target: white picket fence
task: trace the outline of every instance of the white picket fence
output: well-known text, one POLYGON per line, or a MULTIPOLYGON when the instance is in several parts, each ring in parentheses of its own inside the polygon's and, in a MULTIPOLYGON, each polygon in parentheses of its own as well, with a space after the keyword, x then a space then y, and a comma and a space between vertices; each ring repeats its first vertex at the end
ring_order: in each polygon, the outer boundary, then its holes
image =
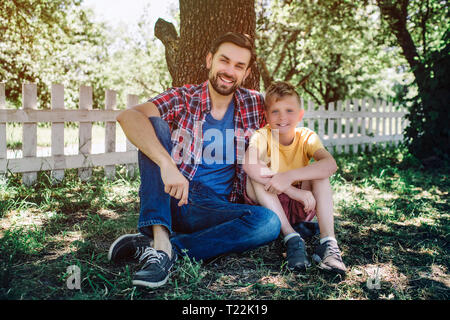
POLYGON ((364 98, 362 99, 353 99, 329 104, 327 111, 323 105, 316 108, 313 101, 302 102, 305 109, 305 115, 300 126, 305 126, 317 132, 328 151, 334 154, 347 153, 351 150, 354 153, 368 151, 372 151, 372 147, 376 144, 384 147, 390 145, 398 145, 403 139, 403 133, 408 123, 405 117, 407 111, 404 107, 396 106, 389 102, 364 98))
MULTIPOLYGON (((84 182, 91 177, 93 167, 100 166, 104 167, 106 177, 112 179, 115 175, 115 164, 127 164, 127 174, 133 177, 136 171, 137 155, 136 147, 127 141, 126 152, 116 152, 116 117, 121 111, 115 109, 117 105, 117 92, 108 89, 105 94, 105 110, 93 110, 93 92, 91 86, 81 86, 79 92, 79 110, 68 110, 64 108, 64 86, 54 83, 51 88, 51 110, 37 110, 37 88, 35 84, 22 84, 22 101, 23 109, 5 109, 5 84, 0 84, 0 172, 22 173, 22 182, 26 185, 30 185, 35 182, 39 171, 50 171, 53 181, 61 181, 64 177, 64 169, 71 169, 78 168, 78 175, 84 182), (6 123, 23 123, 22 158, 7 158, 6 123), (51 122, 51 156, 37 157, 37 126, 38 122, 51 122), (78 155, 64 155, 64 122, 79 122, 78 155), (92 154, 92 122, 105 122, 105 153, 92 154)), ((127 95, 127 108, 138 104, 138 97, 134 95, 127 95)))
MULTIPOLYGON (((92 87, 81 86, 79 92, 79 110, 69 110, 64 108, 64 86, 54 83, 51 88, 51 110, 37 110, 37 88, 35 84, 23 84, 22 91, 23 109, 6 109, 5 84, 0 82, 0 173, 22 173, 22 182, 26 185, 31 185, 37 178, 37 171, 51 171, 51 177, 56 181, 61 181, 64 177, 64 169, 78 169, 78 176, 85 181, 92 175, 92 168, 99 166, 104 167, 106 177, 112 179, 115 175, 115 165, 127 164, 127 175, 134 176, 136 172, 137 150, 130 142, 126 140, 126 152, 116 152, 116 117, 121 110, 117 110, 117 92, 108 89, 105 94, 105 110, 92 109, 93 103, 92 87), (19 123, 23 124, 22 157, 10 157, 7 152, 6 123, 19 123), (64 155, 64 122, 79 122, 78 154, 64 155), (51 122, 51 156, 37 156, 37 125, 41 122, 51 122), (105 122, 105 146, 103 153, 92 154, 92 122, 105 122)), ((315 107, 313 101, 308 101, 303 105, 306 111, 305 116, 300 126, 306 126, 316 131, 329 151, 335 153, 362 152, 369 150, 376 144, 380 145, 397 144, 403 139, 403 131, 407 123, 405 119, 406 110, 394 106, 383 101, 367 99, 355 99, 331 104, 327 111, 323 106, 315 107)), ((138 97, 134 95, 127 95, 127 108, 138 104, 138 97)))

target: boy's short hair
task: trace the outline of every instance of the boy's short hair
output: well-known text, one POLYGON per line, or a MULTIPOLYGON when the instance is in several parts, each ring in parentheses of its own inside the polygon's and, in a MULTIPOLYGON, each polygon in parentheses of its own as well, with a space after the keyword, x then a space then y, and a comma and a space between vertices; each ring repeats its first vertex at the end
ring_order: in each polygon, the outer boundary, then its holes
POLYGON ((275 81, 270 84, 266 91, 265 98, 265 109, 267 110, 269 106, 273 103, 278 101, 283 98, 287 96, 296 96, 301 108, 301 102, 300 97, 296 90, 294 86, 289 83, 285 81, 275 81))
POLYGON ((256 59, 256 55, 254 47, 254 41, 249 35, 235 32, 228 32, 214 40, 210 48, 210 52, 214 55, 217 51, 221 44, 228 42, 249 50, 251 54, 251 56, 248 67, 249 68, 251 67, 256 59))

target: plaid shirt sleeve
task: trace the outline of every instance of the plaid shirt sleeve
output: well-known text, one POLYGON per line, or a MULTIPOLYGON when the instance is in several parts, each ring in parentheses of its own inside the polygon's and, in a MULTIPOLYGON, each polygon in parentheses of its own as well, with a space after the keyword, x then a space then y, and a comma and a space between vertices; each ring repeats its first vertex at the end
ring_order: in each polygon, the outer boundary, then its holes
POLYGON ((171 130, 173 129, 173 122, 175 114, 180 111, 182 105, 179 92, 176 88, 171 88, 153 98, 149 99, 149 101, 155 104, 159 111, 162 119, 168 123, 171 130))

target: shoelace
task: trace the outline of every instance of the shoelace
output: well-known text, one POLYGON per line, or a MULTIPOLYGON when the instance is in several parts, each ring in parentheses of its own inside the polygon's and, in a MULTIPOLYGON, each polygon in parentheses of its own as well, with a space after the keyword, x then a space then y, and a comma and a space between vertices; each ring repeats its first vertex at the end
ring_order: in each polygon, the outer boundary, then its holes
POLYGON ((152 263, 159 262, 163 259, 163 255, 155 250, 155 249, 151 247, 147 247, 141 255, 139 259, 139 261, 140 263, 147 259, 146 264, 152 263))
POLYGON ((326 254, 323 256, 328 256, 335 255, 341 259, 341 255, 340 251, 338 247, 330 246, 327 249, 326 254))
POLYGON ((148 247, 137 247, 136 251, 134 255, 135 260, 136 259, 140 257, 145 251, 145 249, 148 247))

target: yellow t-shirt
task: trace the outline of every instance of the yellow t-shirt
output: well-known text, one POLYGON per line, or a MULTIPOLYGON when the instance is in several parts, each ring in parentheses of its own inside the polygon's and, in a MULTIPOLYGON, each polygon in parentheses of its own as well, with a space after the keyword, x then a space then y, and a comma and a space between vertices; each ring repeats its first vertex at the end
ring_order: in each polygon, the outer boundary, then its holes
POLYGON ((318 135, 313 131, 305 127, 296 128, 293 142, 287 146, 281 144, 275 140, 270 128, 268 124, 266 126, 256 131, 250 138, 249 146, 250 146, 258 150, 258 158, 262 161, 274 172, 279 173, 288 171, 294 169, 307 166, 316 151, 324 147, 318 135))

